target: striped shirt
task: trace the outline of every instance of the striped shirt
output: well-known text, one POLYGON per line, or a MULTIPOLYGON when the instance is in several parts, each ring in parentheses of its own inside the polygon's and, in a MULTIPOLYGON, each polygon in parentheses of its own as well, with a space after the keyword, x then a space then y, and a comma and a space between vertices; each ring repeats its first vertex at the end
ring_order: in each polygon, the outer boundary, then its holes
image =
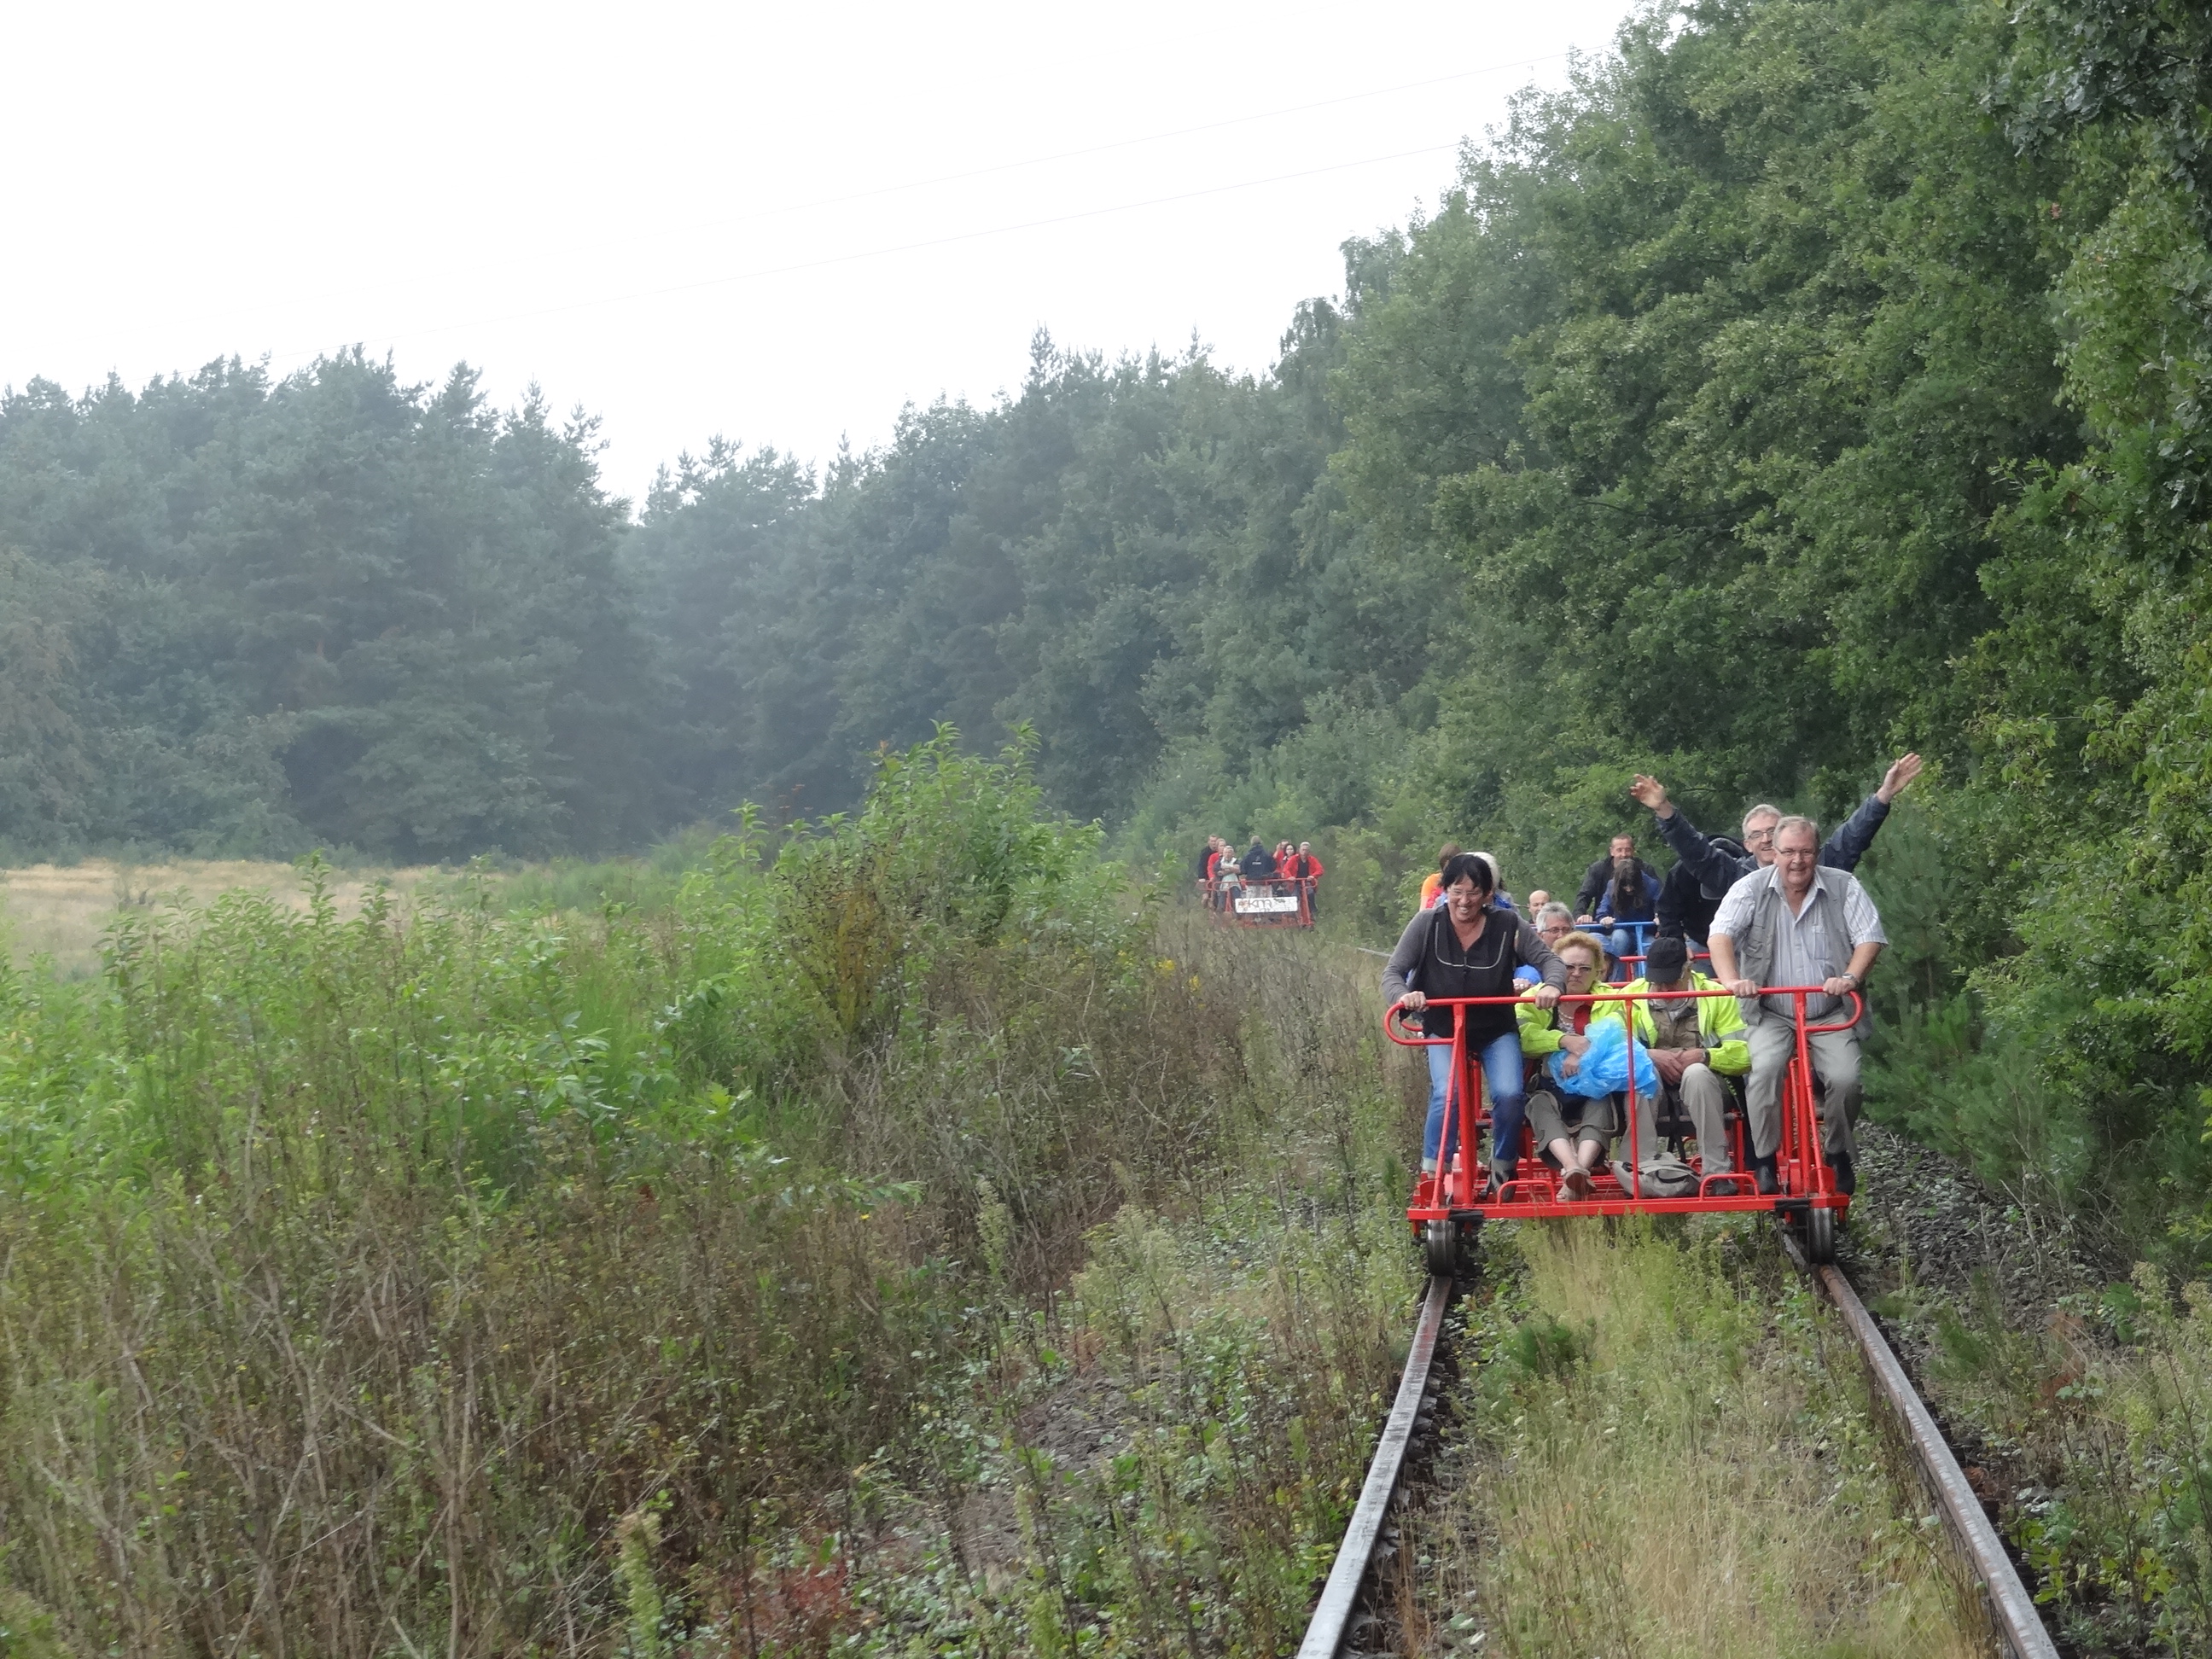
MULTIPOLYGON (((1793 917, 1788 898, 1780 890, 1778 865, 1759 869, 1736 881, 1723 897, 1711 923, 1710 933, 1741 941, 1753 922, 1761 893, 1771 888, 1776 894, 1775 954, 1765 977, 1768 984, 1789 986, 1819 985, 1834 973, 1843 973, 1854 950, 1863 943, 1888 943, 1876 908, 1856 878, 1846 872, 1815 866, 1814 881, 1839 902, 1844 936, 1840 941, 1829 940, 1823 908, 1814 903, 1814 891, 1808 889, 1802 912, 1793 917)), ((1808 1018, 1820 1018, 1842 1004, 1842 999, 1808 995, 1805 1001, 1808 1018)), ((1793 1014, 1793 998, 1763 998, 1764 1006, 1785 1017, 1793 1014)))

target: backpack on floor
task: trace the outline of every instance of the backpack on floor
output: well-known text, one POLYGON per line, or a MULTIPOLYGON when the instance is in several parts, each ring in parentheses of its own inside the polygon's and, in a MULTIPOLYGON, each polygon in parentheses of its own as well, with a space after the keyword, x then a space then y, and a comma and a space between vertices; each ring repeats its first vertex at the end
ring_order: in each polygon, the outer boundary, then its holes
POLYGON ((1696 1196, 1701 1178, 1689 1164, 1668 1154, 1643 1161, 1639 1170, 1623 1160, 1614 1161, 1613 1167, 1617 1177, 1632 1197, 1665 1198, 1696 1196))

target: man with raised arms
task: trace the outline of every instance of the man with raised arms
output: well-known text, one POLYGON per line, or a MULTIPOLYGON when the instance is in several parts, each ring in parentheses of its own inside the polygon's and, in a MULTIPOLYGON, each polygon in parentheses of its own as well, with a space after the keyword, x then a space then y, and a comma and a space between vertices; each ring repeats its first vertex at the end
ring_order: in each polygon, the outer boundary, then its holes
MULTIPOLYGON (((1752 807, 1741 820, 1743 854, 1719 838, 1710 839, 1697 830, 1668 798, 1663 787, 1650 775, 1636 775, 1630 793, 1654 811, 1662 835, 1680 860, 1708 891, 1717 894, 1754 869, 1771 866, 1775 860, 1775 832, 1782 816, 1778 808, 1765 803, 1752 807)), ((1848 872, 1856 867, 1887 815, 1893 800, 1922 772, 1923 763, 1917 753, 1909 753, 1891 764, 1879 787, 1819 851, 1819 864, 1848 872)))

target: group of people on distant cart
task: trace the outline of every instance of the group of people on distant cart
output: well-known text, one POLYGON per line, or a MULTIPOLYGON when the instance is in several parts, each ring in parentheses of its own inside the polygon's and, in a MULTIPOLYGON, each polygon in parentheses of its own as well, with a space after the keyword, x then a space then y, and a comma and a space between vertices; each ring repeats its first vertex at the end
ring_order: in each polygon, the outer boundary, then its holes
MULTIPOLYGON (((1523 1001, 1466 1007, 1465 1048, 1484 1076, 1492 1115, 1492 1171, 1499 1182, 1510 1180, 1526 1127, 1540 1158, 1559 1171, 1562 1199, 1588 1198, 1594 1172, 1629 1130, 1621 1094, 1589 1097, 1553 1085, 1543 1063, 1556 1054, 1560 1076, 1571 1079, 1599 1021, 1626 1021, 1660 1079, 1656 1096, 1638 1091, 1634 1144, 1639 1161, 1658 1151, 1658 1121, 1687 1121, 1705 1177, 1735 1171, 1725 1115, 1738 1086, 1757 1191, 1776 1193, 1784 1075, 1796 1051, 1795 997, 1767 994, 1767 987, 1820 987, 1804 1000, 1808 1027, 1847 1009, 1887 941, 1877 909, 1852 872, 1922 761, 1910 753, 1888 768, 1880 787, 1825 843, 1815 822, 1761 803, 1743 814, 1741 841, 1698 832, 1653 777, 1638 775, 1630 793, 1650 811, 1677 861, 1662 879, 1638 857, 1633 836, 1621 834, 1586 873, 1573 908, 1535 890, 1519 913, 1491 855, 1447 845, 1382 975, 1385 1001, 1418 1016, 1429 1038, 1452 1038, 1455 1011, 1432 1000, 1523 996, 1523 1001), (1639 974, 1618 987, 1606 983, 1619 959, 1641 957, 1639 974), (1732 996, 1656 999, 1654 991, 1725 990, 1732 996), (1623 1000, 1561 1003, 1599 991, 1623 1000), (1692 964, 1709 954, 1711 975, 1692 964)), ((1853 1125, 1859 1113, 1862 1018, 1850 1029, 1808 1034, 1825 1152, 1839 1191, 1855 1191, 1853 1125)), ((1431 1089, 1424 1146, 1425 1172, 1455 1150, 1445 1135, 1451 1047, 1428 1046, 1431 1089)))
POLYGON ((1263 885, 1274 891, 1290 893, 1301 898, 1307 918, 1317 915, 1317 888, 1326 869, 1309 842, 1281 841, 1270 851, 1261 836, 1254 835, 1248 850, 1240 855, 1227 837, 1209 836, 1198 865, 1201 890, 1210 906, 1218 910, 1233 910, 1238 894, 1263 885))

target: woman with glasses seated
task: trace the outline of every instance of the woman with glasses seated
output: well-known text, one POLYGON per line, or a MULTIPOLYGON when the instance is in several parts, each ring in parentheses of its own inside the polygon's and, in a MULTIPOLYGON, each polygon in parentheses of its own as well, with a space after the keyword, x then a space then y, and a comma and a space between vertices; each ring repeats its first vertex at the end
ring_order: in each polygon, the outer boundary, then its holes
MULTIPOLYGON (((1563 1171, 1559 1197, 1574 1200, 1589 1196, 1592 1174, 1622 1127, 1615 1097, 1591 1098, 1565 1094, 1545 1085, 1540 1070, 1528 1096, 1527 1117, 1543 1158, 1563 1171)), ((1518 1008, 1520 1049, 1534 1063, 1563 1050, 1562 1069, 1571 1074, 1590 1043, 1586 1033, 1593 1018, 1604 1018, 1610 1006, 1583 1002, 1540 1008, 1530 1003, 1518 1008)), ((1565 995, 1587 996, 1599 985, 1606 955, 1598 939, 1586 932, 1569 932, 1553 948, 1566 970, 1565 995)))

